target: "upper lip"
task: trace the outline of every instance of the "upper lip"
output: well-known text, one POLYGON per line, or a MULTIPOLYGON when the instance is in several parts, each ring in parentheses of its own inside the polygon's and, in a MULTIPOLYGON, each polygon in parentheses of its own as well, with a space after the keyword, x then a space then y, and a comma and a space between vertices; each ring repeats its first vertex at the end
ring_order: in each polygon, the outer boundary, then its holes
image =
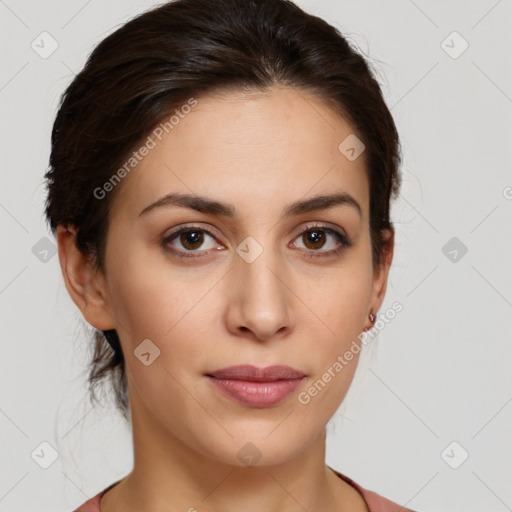
POLYGON ((207 375, 217 378, 225 379, 242 380, 260 382, 268 382, 280 380, 295 379, 306 377, 304 373, 291 367, 283 365, 275 365, 262 368, 256 367, 252 365, 237 365, 224 368, 208 374, 207 375))

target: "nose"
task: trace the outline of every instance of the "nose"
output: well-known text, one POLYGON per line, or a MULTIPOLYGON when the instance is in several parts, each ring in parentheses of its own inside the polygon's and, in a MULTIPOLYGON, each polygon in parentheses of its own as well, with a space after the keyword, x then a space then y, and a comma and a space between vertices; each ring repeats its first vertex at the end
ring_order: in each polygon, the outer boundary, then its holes
POLYGON ((236 335, 260 341, 265 341, 277 336, 281 337, 292 331, 292 317, 290 308, 293 295, 286 284, 286 273, 284 265, 278 261, 277 257, 269 249, 263 251, 252 263, 236 255, 233 269, 229 274, 229 298, 227 306, 227 322, 229 331, 236 335))

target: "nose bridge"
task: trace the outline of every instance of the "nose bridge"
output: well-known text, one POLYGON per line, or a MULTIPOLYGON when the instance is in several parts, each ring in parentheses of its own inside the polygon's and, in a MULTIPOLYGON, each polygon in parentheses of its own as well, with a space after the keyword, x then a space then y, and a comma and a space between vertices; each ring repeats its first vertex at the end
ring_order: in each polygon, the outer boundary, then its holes
POLYGON ((239 257, 237 263, 237 270, 244 288, 244 294, 248 294, 256 296, 264 296, 268 299, 274 299, 283 294, 282 283, 275 275, 283 271, 284 266, 280 260, 279 252, 273 242, 272 235, 268 235, 264 237, 260 235, 259 240, 251 236, 247 237, 237 248, 237 253, 239 257))
POLYGON ((236 249, 237 255, 233 276, 237 290, 236 295, 236 300, 239 316, 237 314, 238 327, 244 326, 251 330, 257 335, 263 337, 269 336, 288 324, 289 318, 289 293, 286 286, 285 265, 279 251, 274 245, 272 236, 268 232, 266 236, 260 236, 258 241, 255 237, 248 236, 236 249))

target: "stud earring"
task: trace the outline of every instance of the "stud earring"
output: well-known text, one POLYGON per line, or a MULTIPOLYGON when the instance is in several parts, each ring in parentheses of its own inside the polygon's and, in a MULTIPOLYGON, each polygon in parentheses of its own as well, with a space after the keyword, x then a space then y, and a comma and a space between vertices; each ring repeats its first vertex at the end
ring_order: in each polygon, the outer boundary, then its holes
POLYGON ((365 327, 364 330, 366 332, 372 327, 376 319, 376 315, 372 312, 370 312, 369 315, 369 319, 371 324, 372 324, 370 328, 365 327))

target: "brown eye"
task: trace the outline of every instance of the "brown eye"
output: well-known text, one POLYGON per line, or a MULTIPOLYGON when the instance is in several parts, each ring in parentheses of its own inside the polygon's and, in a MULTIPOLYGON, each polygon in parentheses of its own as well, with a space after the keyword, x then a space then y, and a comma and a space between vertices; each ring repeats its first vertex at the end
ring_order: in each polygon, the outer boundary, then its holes
POLYGON ((201 257, 207 255, 210 249, 217 249, 219 246, 213 234, 206 229, 193 227, 188 227, 176 231, 165 237, 162 241, 162 245, 164 249, 178 256, 189 257, 201 257))
POLYGON ((307 231, 303 233, 303 239, 304 243, 308 249, 318 249, 322 248, 325 243, 326 239, 325 233, 322 232, 322 230, 310 230, 312 231, 307 231))
POLYGON ((292 246, 304 249, 309 256, 328 256, 336 254, 353 245, 346 236, 333 229, 326 227, 325 226, 307 226, 306 230, 300 233, 297 238, 300 242, 294 242, 292 246))
POLYGON ((187 231, 183 231, 179 233, 179 239, 182 246, 189 250, 198 249, 202 244, 204 240, 204 236, 202 232, 197 230, 191 230, 187 231))

